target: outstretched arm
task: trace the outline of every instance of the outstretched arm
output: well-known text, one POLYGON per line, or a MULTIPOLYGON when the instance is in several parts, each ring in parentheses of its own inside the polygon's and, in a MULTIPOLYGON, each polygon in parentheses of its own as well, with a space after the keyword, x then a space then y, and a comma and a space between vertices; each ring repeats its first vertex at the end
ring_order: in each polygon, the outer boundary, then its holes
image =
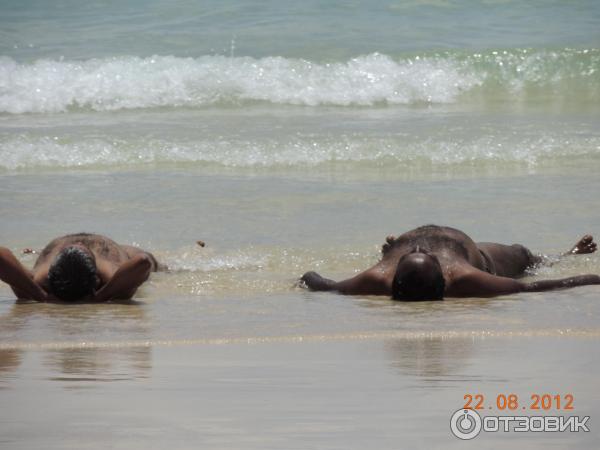
POLYGON ((583 275, 554 280, 542 280, 529 283, 523 283, 523 291, 530 292, 536 292, 569 288, 587 285, 600 285, 600 275, 588 274, 587 275, 583 275))
POLYGON ((34 281, 32 274, 25 268, 7 248, 0 247, 0 279, 10 285, 16 296, 21 299, 29 299, 43 302, 48 300, 48 295, 40 285, 34 281))
POLYGON ((377 274, 372 268, 359 274, 352 278, 337 282, 333 280, 324 278, 316 272, 306 272, 301 279, 307 286, 310 290, 317 291, 336 291, 342 294, 351 295, 391 295, 391 290, 385 283, 383 276, 377 274))
POLYGON ((95 295, 95 301, 102 302, 114 299, 130 299, 138 288, 149 276, 152 266, 152 262, 148 256, 144 254, 139 254, 122 264, 106 283, 95 295))
POLYGON ((591 274, 565 278, 554 280, 544 280, 525 283, 511 278, 495 276, 482 271, 473 271, 453 281, 447 290, 446 295, 452 297, 490 297, 521 292, 537 292, 568 288, 586 285, 600 284, 600 276, 591 274))
POLYGON ((336 290, 335 286, 337 283, 333 280, 324 278, 319 274, 313 271, 311 271, 306 273, 301 277, 300 281, 305 283, 308 288, 313 291, 331 291, 336 290))

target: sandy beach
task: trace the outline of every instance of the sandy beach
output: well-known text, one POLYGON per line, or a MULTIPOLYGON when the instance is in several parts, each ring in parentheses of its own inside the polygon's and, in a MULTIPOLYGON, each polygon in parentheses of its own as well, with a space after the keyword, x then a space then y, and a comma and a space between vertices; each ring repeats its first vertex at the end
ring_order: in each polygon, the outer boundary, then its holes
MULTIPOLYGON (((24 351, 2 350, 2 389, 2 397, 13 406, 2 411, 3 445, 7 448, 189 448, 193 446, 216 448, 363 448, 367 446, 388 449, 423 446, 461 448, 466 444, 449 434, 449 416, 462 406, 464 393, 482 393, 490 398, 504 392, 516 393, 530 405, 530 393, 571 392, 578 415, 595 417, 599 411, 593 365, 598 356, 598 335, 489 336, 439 333, 403 336, 381 335, 321 336, 211 342, 130 343, 99 343, 98 348, 49 347, 24 351)), ((508 433, 488 433, 471 442, 494 449, 513 444, 517 438, 523 448, 545 448, 551 446, 593 447, 596 437, 591 433, 548 433, 515 438, 508 433)))
POLYGON ((599 399, 600 288, 591 286, 561 291, 409 303, 378 297, 351 297, 307 291, 294 286, 305 271, 314 270, 332 279, 344 279, 377 262, 385 237, 428 223, 458 227, 478 241, 524 244, 554 263, 528 272, 526 281, 600 272, 599 254, 557 258, 587 232, 600 239, 600 50, 596 1, 554 2, 404 2, 400 3, 292 2, 141 2, 133 0, 112 4, 8 2, 0 8, 0 242, 31 268, 37 255, 21 253, 24 248, 40 249, 57 236, 85 231, 105 234, 120 243, 150 249, 171 271, 153 274, 131 302, 76 305, 17 303, 7 284, 0 285, 0 449, 275 449, 524 448, 595 448, 598 441, 599 399), (483 432, 472 441, 458 440, 449 429, 452 414, 464 406, 466 394, 485 396, 481 415, 589 415, 589 432, 483 432), (541 411, 530 408, 533 394, 562 400, 541 411), (498 395, 518 395, 519 407, 498 409, 498 395), (572 396, 572 409, 564 410, 566 396, 572 396))

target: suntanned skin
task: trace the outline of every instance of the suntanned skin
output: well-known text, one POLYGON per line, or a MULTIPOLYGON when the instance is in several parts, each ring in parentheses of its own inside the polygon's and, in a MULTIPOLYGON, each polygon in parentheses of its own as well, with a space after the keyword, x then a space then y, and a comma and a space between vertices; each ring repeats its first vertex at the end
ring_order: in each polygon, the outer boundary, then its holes
MULTIPOLYGON (((600 284, 600 275, 584 275, 556 280, 547 280, 525 283, 515 279, 523 275, 526 269, 541 262, 541 258, 532 254, 528 249, 521 245, 505 245, 493 243, 476 243, 463 232, 453 228, 428 225, 405 233, 398 237, 389 236, 382 248, 382 258, 376 265, 349 279, 338 282, 324 278, 315 272, 308 272, 301 279, 309 289, 317 291, 336 291, 342 294, 353 295, 392 295, 392 286, 395 273, 400 258, 409 253, 414 253, 417 246, 428 254, 436 257, 440 263, 445 283, 444 297, 489 297, 520 292, 542 291, 594 284, 600 284)), ((586 235, 581 238, 567 254, 593 253, 598 248, 591 235, 586 235)))
MULTIPOLYGON (((91 302, 101 302, 118 299, 130 299, 138 288, 149 276, 150 272, 166 269, 159 264, 152 254, 136 247, 120 245, 105 236, 94 234, 81 233, 60 237, 50 242, 41 252, 31 271, 25 268, 7 248, 0 247, 0 279, 10 285, 17 298, 34 300, 42 302, 62 302, 49 293, 48 284, 48 273, 51 265, 58 254, 67 247, 76 246, 93 255, 95 259, 98 278, 94 295, 80 300, 91 302)), ((33 252, 27 248, 26 252, 33 252)))

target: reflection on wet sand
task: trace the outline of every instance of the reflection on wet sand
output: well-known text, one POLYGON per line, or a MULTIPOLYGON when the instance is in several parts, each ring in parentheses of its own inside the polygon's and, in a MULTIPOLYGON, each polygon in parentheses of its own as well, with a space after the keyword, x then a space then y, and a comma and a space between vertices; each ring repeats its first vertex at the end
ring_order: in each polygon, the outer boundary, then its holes
POLYGON ((129 342, 133 340, 141 341, 149 339, 151 330, 150 321, 145 312, 143 305, 136 302, 99 304, 81 304, 77 305, 45 304, 26 302, 15 302, 5 315, 0 316, 0 340, 4 347, 0 351, 0 382, 3 377, 3 372, 17 370, 21 363, 27 347, 38 348, 58 342, 68 345, 60 348, 50 348, 42 352, 41 363, 49 369, 49 379, 60 381, 115 381, 149 377, 152 366, 152 349, 148 346, 114 346, 103 348, 93 345, 98 342, 129 342))
POLYGON ((13 372, 18 368, 21 363, 22 357, 22 351, 15 349, 0 349, 0 390, 2 387, 3 382, 6 378, 10 378, 9 374, 13 372))
POLYGON ((415 376, 438 381, 459 376, 463 378, 460 374, 473 354, 475 343, 472 339, 454 338, 446 338, 437 336, 427 338, 417 339, 397 339, 386 341, 385 349, 392 360, 392 366, 398 369, 405 375, 415 376))
MULTIPOLYGON (((86 381, 99 382, 118 381, 149 378, 152 367, 152 347, 131 347, 129 348, 105 348, 67 349, 48 351, 44 354, 43 363, 50 370, 50 374, 61 373, 57 376, 50 376, 49 379, 56 381, 79 382, 86 381)), ((67 387, 77 387, 75 384, 67 387)))

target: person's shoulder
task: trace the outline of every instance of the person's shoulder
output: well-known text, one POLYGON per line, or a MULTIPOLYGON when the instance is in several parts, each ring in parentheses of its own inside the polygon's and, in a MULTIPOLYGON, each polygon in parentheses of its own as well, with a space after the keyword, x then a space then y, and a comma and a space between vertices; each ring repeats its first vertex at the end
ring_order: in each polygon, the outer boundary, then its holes
POLYGON ((487 297, 512 293, 522 291, 523 284, 517 280, 510 278, 497 276, 468 265, 461 265, 458 269, 454 271, 446 287, 446 295, 452 297, 487 297))

